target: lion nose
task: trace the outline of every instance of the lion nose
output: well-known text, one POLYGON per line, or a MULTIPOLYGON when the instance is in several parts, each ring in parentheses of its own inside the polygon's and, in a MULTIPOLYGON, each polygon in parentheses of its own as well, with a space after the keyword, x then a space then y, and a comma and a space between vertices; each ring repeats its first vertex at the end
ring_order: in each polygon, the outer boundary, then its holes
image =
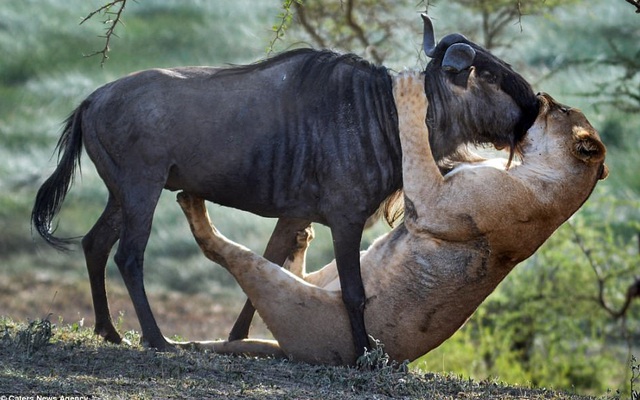
POLYGON ((552 98, 548 93, 544 92, 539 92, 535 95, 538 97, 544 98, 548 100, 552 99, 552 98))
POLYGON ((598 179, 600 180, 604 180, 609 174, 609 170, 607 166, 603 163, 600 168, 600 174, 598 179))

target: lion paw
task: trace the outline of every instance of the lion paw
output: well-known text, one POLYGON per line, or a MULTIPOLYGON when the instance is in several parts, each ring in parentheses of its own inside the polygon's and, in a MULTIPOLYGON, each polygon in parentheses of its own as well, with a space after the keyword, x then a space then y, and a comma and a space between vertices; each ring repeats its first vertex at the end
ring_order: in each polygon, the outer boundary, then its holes
POLYGON ((298 249, 306 249, 315 236, 315 232, 311 225, 305 229, 297 232, 296 235, 296 243, 298 249))
POLYGON ((424 120, 426 116, 426 111, 428 103, 425 92, 425 84, 424 75, 418 71, 404 71, 395 76, 393 82, 393 94, 399 116, 408 115, 424 120))

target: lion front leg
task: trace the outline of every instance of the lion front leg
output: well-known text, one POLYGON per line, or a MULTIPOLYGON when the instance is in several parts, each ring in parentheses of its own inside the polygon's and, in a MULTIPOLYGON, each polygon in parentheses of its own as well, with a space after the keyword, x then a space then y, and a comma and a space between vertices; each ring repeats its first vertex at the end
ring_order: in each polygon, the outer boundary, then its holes
POLYGON ((431 204, 439 197, 444 181, 443 177, 433 157, 429 141, 429 132, 426 122, 426 117, 428 102, 425 92, 424 77, 419 71, 407 71, 401 73, 394 78, 393 87, 393 93, 398 115, 399 133, 402 148, 403 188, 405 195, 405 220, 409 228, 414 224, 421 224, 420 219, 431 218, 429 209, 431 204))

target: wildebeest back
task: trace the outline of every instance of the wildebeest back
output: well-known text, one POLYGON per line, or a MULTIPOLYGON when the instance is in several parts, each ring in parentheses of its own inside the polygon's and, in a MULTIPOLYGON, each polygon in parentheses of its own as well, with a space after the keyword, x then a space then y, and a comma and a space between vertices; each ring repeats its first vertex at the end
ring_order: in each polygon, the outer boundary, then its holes
POLYGON ((285 57, 277 57, 261 64, 227 69, 200 67, 149 70, 134 74, 100 88, 90 97, 84 120, 101 122, 83 128, 87 150, 91 156, 103 151, 117 156, 118 161, 130 163, 129 168, 165 168, 167 172, 166 187, 172 190, 185 190, 219 204, 238 208, 265 216, 290 216, 325 222, 324 204, 345 204, 345 213, 355 212, 371 214, 388 195, 401 187, 400 152, 395 106, 391 94, 391 80, 386 68, 374 66, 351 55, 342 56, 326 51, 300 50, 285 57), (100 143, 103 149, 95 149, 93 142, 100 143), (351 209, 360 204, 364 209, 351 209))

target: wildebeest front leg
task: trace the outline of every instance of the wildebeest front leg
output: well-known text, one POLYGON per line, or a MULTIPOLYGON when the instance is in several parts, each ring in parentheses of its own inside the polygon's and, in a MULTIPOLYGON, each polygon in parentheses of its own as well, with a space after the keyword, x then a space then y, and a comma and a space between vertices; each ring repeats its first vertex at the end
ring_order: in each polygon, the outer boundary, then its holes
POLYGON ((364 320, 365 294, 360 268, 360 243, 364 226, 364 220, 361 224, 353 223, 331 224, 331 229, 337 266, 341 288, 343 301, 350 321, 356 353, 359 356, 364 354, 365 348, 370 349, 370 346, 364 320))
MULTIPOLYGON (((296 247, 296 236, 297 232, 302 231, 309 227, 311 223, 310 221, 288 218, 280 218, 276 225, 263 255, 269 261, 282 266, 287 258, 296 247)), ((228 341, 247 339, 251 322, 255 313, 255 308, 248 298, 229 335, 228 341)))

